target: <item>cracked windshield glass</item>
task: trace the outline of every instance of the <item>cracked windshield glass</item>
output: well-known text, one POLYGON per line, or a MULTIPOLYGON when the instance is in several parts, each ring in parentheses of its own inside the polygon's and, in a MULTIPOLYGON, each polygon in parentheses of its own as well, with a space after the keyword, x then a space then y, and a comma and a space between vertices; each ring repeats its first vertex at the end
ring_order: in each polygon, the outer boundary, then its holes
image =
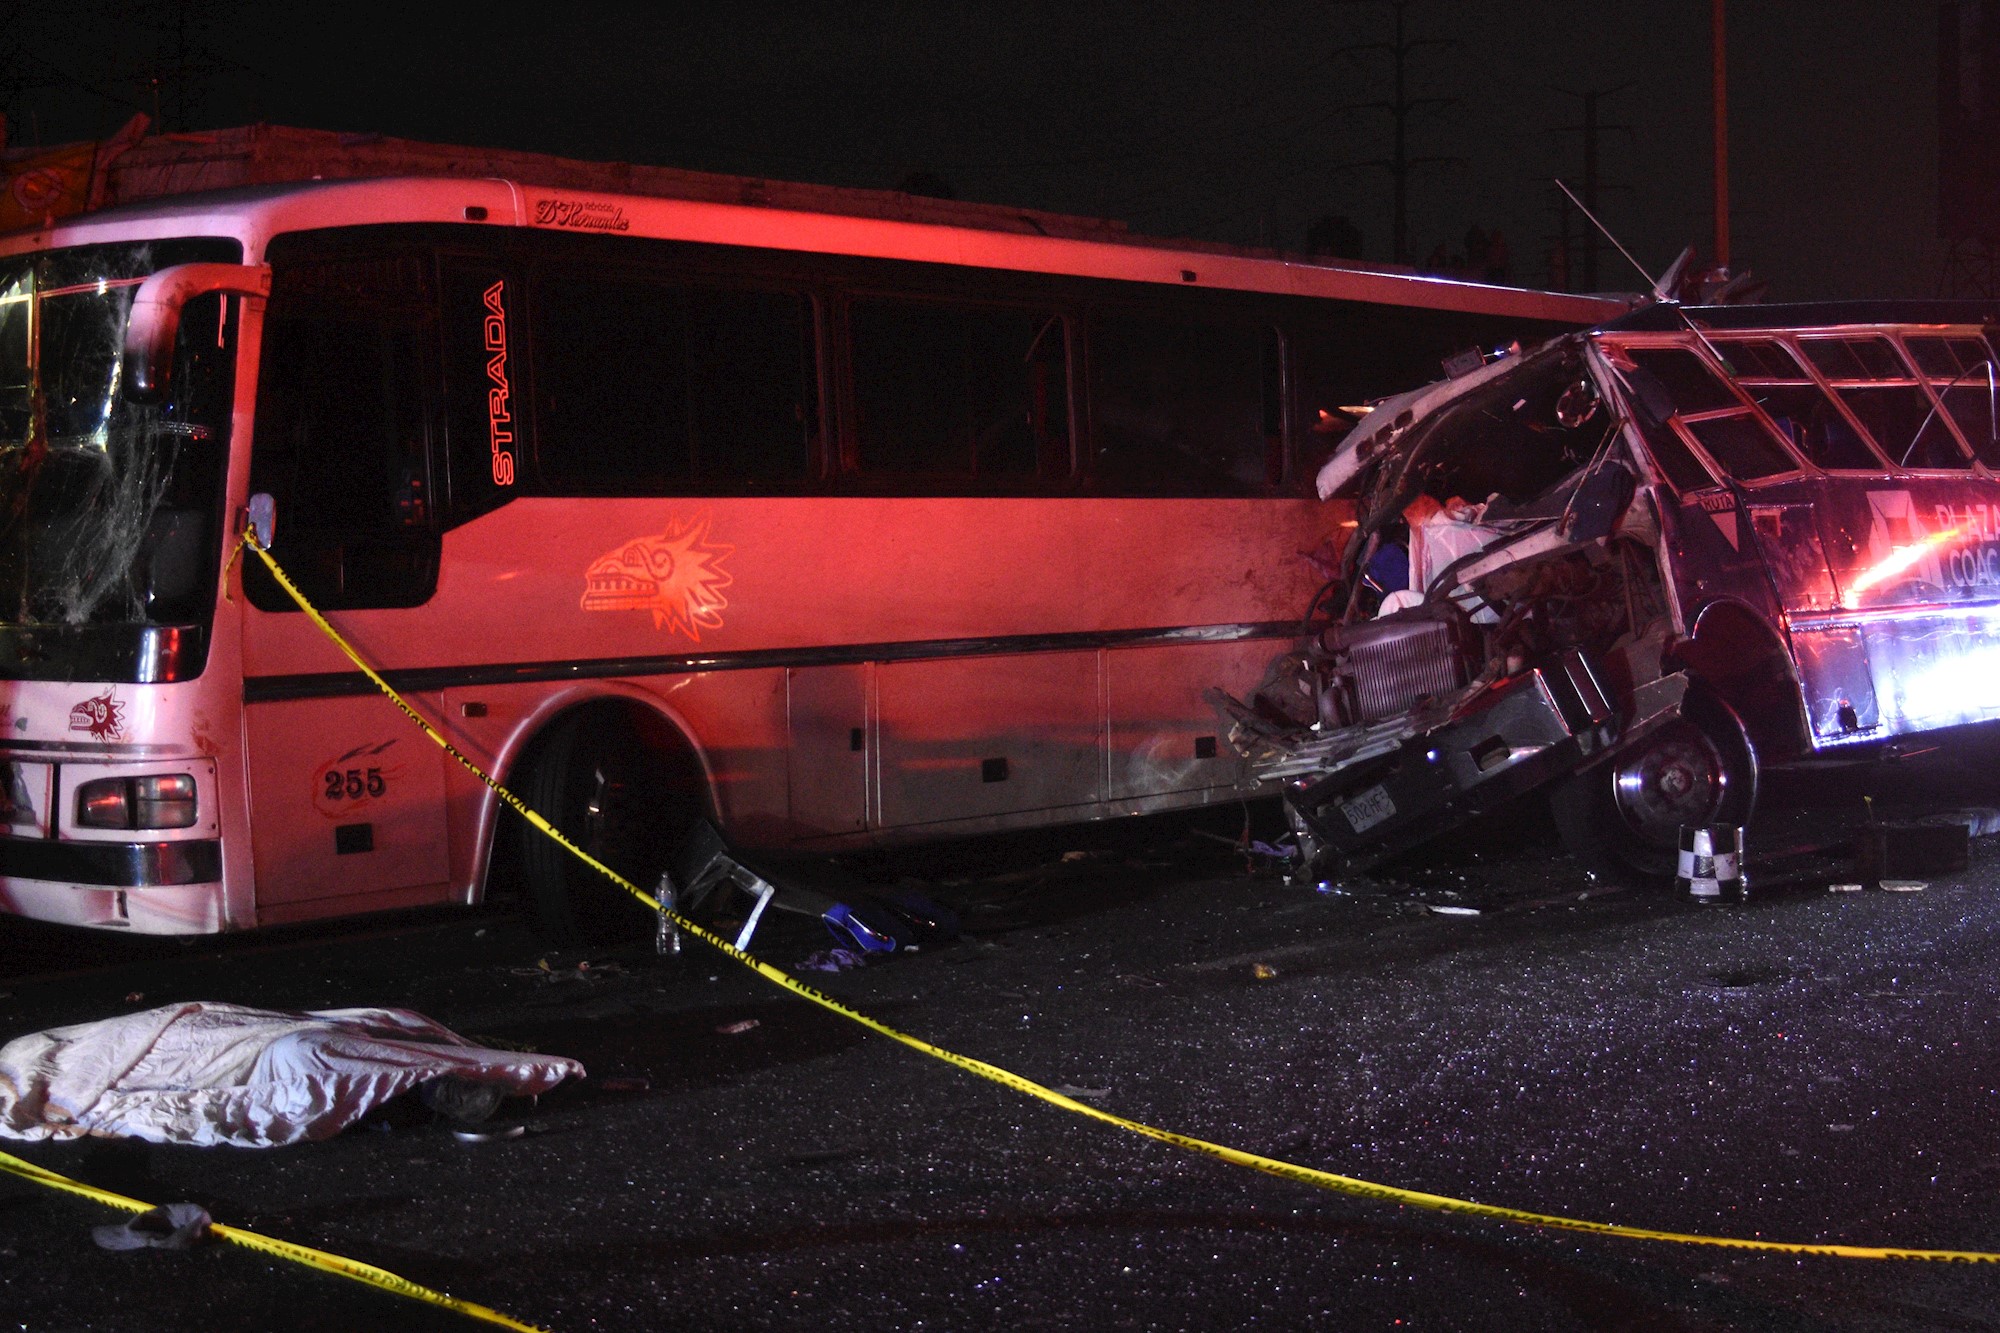
POLYGON ((219 525, 235 329, 228 305, 215 294, 189 302, 184 312, 169 389, 159 404, 133 403, 122 391, 121 353, 128 310, 143 277, 172 263, 237 258, 235 243, 210 241, 161 245, 92 246, 0 260, 0 624, 68 626, 125 623, 172 624, 206 619, 219 525))

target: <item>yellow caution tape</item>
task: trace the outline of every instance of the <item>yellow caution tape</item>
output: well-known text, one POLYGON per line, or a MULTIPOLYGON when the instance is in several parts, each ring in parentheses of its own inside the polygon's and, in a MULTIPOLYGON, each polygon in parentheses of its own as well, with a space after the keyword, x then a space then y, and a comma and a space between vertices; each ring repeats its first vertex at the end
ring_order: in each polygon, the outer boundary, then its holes
MULTIPOLYGON (((441 1307, 493 1325, 526 1333, 545 1333, 538 1326, 524 1323, 490 1308, 430 1289, 379 1267, 317 1249, 219 1223, 210 1223, 208 1233, 231 1243, 340 1276, 348 1277, 390 1293, 441 1307)), ((112 1207, 138 1213, 152 1210, 150 1204, 82 1183, 0 1151, 0 1170, 52 1188, 78 1195, 112 1207)))
MULTIPOLYGON (((1280 1160, 1148 1125, 1083 1103, 998 1066, 945 1049, 882 1023, 811 987, 676 913, 666 913, 675 925, 778 986, 900 1044, 1044 1102, 1149 1139, 1280 1178, 1354 1196, 1447 1213, 1475 1216, 1530 1226, 1613 1237, 1777 1254, 1829 1256, 1856 1259, 2000 1263, 2000 1252, 1773 1241, 1658 1230, 1535 1212, 1390 1186, 1280 1160)), ((458 750, 389 685, 302 594, 248 530, 242 540, 263 561, 277 581, 326 636, 419 728, 528 822, 655 912, 662 910, 656 898, 588 854, 458 750)))

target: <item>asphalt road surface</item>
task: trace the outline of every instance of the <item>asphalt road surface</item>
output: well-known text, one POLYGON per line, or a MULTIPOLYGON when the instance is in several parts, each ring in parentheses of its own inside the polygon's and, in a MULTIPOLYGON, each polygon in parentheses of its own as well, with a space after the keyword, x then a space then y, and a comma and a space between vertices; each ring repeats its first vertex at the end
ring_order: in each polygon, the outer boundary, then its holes
MULTIPOLYGON (((555 955, 497 910, 175 946, 0 925, 0 1038, 188 998, 291 1008, 406 1004, 476 1039, 578 1057, 591 1077, 519 1110, 521 1138, 466 1144, 414 1109, 317 1144, 261 1152, 116 1143, 0 1145, 58 1171, 153 1202, 197 1201, 220 1220, 360 1258, 551 1329, 1983 1329, 2000 1327, 2000 1267, 1779 1257, 1556 1233, 1354 1199, 1219 1164, 1039 1105, 864 1032, 701 949, 661 964, 643 947, 555 955)), ((1862 814, 1846 779, 1829 810, 1760 824, 1751 846, 1800 853, 1759 865, 1748 905, 1707 908, 1593 884, 1523 815, 1326 892, 1256 873, 1209 827, 1152 823, 1104 835, 969 844, 869 870, 919 878, 964 913, 962 941, 813 982, 892 1024, 1148 1123, 1387 1184, 1584 1218, 1724 1236, 2000 1250, 1999 845, 1976 840, 1970 868, 1911 893, 1829 893, 1847 869, 1831 843, 1862 814)), ((0 1175, 0 1325, 38 1331, 473 1328, 469 1322, 220 1244, 185 1253, 99 1251, 88 1231, 113 1213, 0 1175)), ((828 943, 813 922, 782 920, 755 948, 785 967, 828 943)), ((1904 792, 1926 809, 1977 796, 1977 765, 1904 792)))

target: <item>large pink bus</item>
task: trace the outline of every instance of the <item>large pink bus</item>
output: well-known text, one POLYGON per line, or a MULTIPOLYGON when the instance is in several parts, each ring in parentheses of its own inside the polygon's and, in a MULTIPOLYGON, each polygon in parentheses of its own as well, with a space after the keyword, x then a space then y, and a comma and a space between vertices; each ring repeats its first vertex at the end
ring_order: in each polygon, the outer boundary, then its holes
POLYGON ((160 933, 214 932, 424 904, 473 903, 512 877, 556 926, 598 913, 610 891, 535 837, 393 709, 237 545, 252 512, 274 514, 274 556, 342 632, 460 747, 596 853, 648 884, 678 831, 703 814, 741 845, 826 851, 1235 800, 1242 769, 1201 698, 1205 686, 1252 683, 1295 630, 1319 583, 1304 559, 1339 522, 1310 492, 1321 414, 1432 378, 1441 354, 1600 321, 1606 302, 1160 242, 1039 235, 1035 226, 934 222, 442 177, 320 181, 171 197, 82 214, 0 240, 0 908, 44 921, 160 933))

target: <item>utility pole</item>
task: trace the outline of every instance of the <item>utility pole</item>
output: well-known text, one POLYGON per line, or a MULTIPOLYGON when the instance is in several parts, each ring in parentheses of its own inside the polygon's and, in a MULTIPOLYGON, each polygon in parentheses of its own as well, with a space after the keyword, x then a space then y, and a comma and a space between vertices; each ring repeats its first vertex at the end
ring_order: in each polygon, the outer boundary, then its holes
POLYGON ((1415 111, 1452 105, 1459 99, 1444 97, 1413 97, 1409 95, 1409 63, 1411 54, 1426 48, 1449 48, 1458 44, 1452 39, 1410 39, 1407 34, 1406 12, 1411 0, 1341 0, 1346 4, 1366 3, 1390 5, 1393 17, 1393 39, 1388 42, 1367 43, 1341 48, 1336 54, 1372 51, 1388 54, 1392 67, 1392 94, 1389 100, 1351 104, 1339 110, 1372 109, 1388 112, 1392 123, 1392 150, 1389 158, 1354 164, 1382 167, 1388 171, 1392 185, 1392 259, 1399 264, 1410 262, 1408 235, 1408 182, 1411 171, 1418 166, 1459 161, 1449 157, 1412 157, 1409 152, 1409 118, 1415 111))
MULTIPOLYGON (((1599 195, 1602 188, 1600 170, 1600 148, 1602 131, 1608 129, 1624 133, 1630 138, 1633 130, 1627 125, 1603 126, 1599 116, 1599 100, 1635 86, 1628 82, 1608 88, 1589 88, 1579 92, 1558 87, 1553 91, 1581 99, 1583 112, 1581 125, 1556 126, 1556 133, 1581 131, 1583 144, 1582 198, 1585 207, 1593 214, 1599 213, 1599 195)), ((1598 240, 1594 227, 1585 226, 1581 234, 1581 280, 1583 291, 1598 291, 1598 240)), ((1568 233, 1566 211, 1561 232, 1566 241, 1568 233)))
POLYGON ((1717 269, 1726 274, 1731 264, 1728 162, 1726 26, 1725 19, 1726 0, 1712 0, 1712 15, 1714 203, 1714 263, 1717 269))

